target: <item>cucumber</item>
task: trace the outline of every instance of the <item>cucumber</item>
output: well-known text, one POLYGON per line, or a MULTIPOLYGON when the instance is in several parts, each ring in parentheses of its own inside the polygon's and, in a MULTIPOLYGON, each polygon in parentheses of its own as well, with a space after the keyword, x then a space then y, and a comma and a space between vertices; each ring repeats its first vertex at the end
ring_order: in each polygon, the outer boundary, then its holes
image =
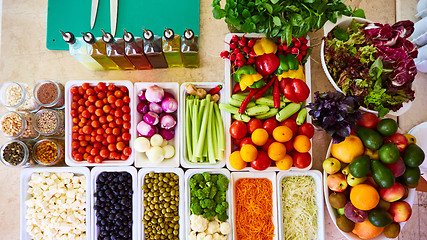
POLYGON ((284 121, 285 120, 291 116, 299 111, 301 107, 301 105, 296 103, 291 103, 289 104, 281 110, 279 112, 276 116, 276 120, 280 122, 284 121))
POLYGON ((257 106, 249 108, 246 109, 246 114, 249 116, 254 116, 263 114, 268 112, 271 109, 268 106, 264 105, 257 105, 257 106))
POLYGON ((221 111, 222 110, 228 112, 232 114, 239 114, 239 108, 229 105, 231 104, 219 103, 219 107, 221 111))
MULTIPOLYGON (((256 100, 255 103, 259 105, 265 105, 272 108, 274 107, 274 101, 272 95, 270 99, 269 95, 268 97, 262 97, 256 100)), ((282 102, 280 102, 280 108, 281 108, 285 107, 286 103, 282 102)))
POLYGON ((270 118, 276 115, 279 111, 279 110, 275 108, 271 108, 267 113, 255 116, 256 118, 261 120, 270 118))
POLYGON ((305 122, 307 114, 307 110, 306 108, 302 108, 298 114, 297 117, 296 121, 297 125, 301 125, 305 122))
MULTIPOLYGON (((238 109, 241 105, 243 101, 238 100, 236 99, 230 98, 228 102, 231 105, 235 107, 238 107, 238 109)), ((248 108, 256 106, 257 105, 253 102, 249 102, 248 106, 247 104, 247 108, 248 108)))
POLYGON ((233 114, 232 117, 233 119, 245 122, 249 122, 251 118, 248 116, 244 114, 233 114))
POLYGON ((286 103, 293 102, 289 100, 288 100, 284 95, 281 100, 282 101, 286 103))
POLYGON ((247 95, 243 94, 244 93, 240 93, 238 94, 234 94, 230 97, 233 99, 241 101, 245 101, 243 100, 245 99, 247 95))

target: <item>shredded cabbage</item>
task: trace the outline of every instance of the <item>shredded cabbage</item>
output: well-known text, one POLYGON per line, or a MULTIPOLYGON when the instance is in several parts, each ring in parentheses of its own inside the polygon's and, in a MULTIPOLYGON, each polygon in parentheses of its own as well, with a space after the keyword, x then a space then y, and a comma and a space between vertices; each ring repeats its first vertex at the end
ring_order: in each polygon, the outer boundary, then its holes
POLYGON ((288 240, 295 239, 318 239, 318 226, 317 217, 318 207, 316 201, 316 187, 314 179, 310 176, 292 176, 290 177, 285 177, 282 181, 282 195, 283 217, 283 221, 284 239, 288 240))

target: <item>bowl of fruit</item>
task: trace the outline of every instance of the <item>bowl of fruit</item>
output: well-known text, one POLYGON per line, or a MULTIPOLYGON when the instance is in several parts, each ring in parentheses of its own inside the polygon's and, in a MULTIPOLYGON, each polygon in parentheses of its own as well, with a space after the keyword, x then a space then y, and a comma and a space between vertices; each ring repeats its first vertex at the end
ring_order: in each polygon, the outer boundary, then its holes
POLYGON ((334 223, 344 236, 348 239, 379 239, 396 238, 405 224, 411 216, 414 199, 416 195, 415 188, 418 184, 420 177, 419 165, 424 161, 424 152, 414 142, 399 131, 396 121, 390 118, 378 119, 373 113, 363 113, 363 119, 358 121, 357 130, 340 143, 331 142, 323 165, 324 173, 324 192, 327 208, 334 223))

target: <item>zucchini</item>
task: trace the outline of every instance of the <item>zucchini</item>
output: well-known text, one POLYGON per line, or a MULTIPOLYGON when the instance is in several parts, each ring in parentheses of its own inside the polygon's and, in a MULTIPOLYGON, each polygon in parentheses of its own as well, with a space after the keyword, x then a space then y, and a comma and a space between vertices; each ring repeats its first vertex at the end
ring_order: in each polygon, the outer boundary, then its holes
POLYGON ((234 94, 230 97, 233 99, 241 101, 245 101, 243 100, 245 99, 247 95, 243 94, 244 93, 240 93, 238 94, 234 94))
POLYGON ((233 114, 239 114, 239 108, 229 105, 231 104, 219 103, 219 109, 230 113, 233 114))
POLYGON ((257 105, 257 106, 249 108, 246 109, 246 114, 249 116, 254 116, 263 114, 268 112, 271 109, 268 106, 264 105, 257 105))
MULTIPOLYGON (((274 101, 272 96, 270 97, 262 97, 256 100, 255 103, 259 105, 265 105, 272 108, 274 107, 274 101)), ((286 103, 282 102, 280 102, 280 108, 281 108, 285 107, 286 103)))
POLYGON ((246 123, 250 121, 251 118, 248 116, 244 114, 233 114, 232 117, 233 119, 241 121, 246 122, 246 123))
POLYGON ((307 115, 307 110, 306 108, 302 108, 299 112, 297 116, 296 121, 297 125, 301 125, 305 122, 307 115))
POLYGON ((276 116, 276 120, 280 122, 284 121, 285 120, 291 116, 299 111, 301 107, 301 105, 296 103, 291 103, 289 104, 281 110, 280 110, 276 116))
POLYGON ((258 119, 262 120, 270 118, 276 115, 279 111, 279 110, 275 108, 271 108, 267 113, 255 116, 258 119))
MULTIPOLYGON (((236 99, 230 98, 228 103, 233 106, 236 107, 240 108, 239 107, 243 104, 241 103, 244 102, 236 99)), ((257 105, 253 102, 249 102, 248 106, 247 104, 247 108, 248 108, 256 106, 257 105)))

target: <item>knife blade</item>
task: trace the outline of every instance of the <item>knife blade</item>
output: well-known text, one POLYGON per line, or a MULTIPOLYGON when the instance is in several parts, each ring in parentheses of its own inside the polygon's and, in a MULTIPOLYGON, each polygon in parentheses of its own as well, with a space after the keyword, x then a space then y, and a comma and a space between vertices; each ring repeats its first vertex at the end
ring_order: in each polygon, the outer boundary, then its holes
POLYGON ((91 15, 91 29, 93 29, 96 19, 97 15, 98 6, 99 0, 92 0, 91 15))
POLYGON ((117 22, 118 6, 118 0, 110 0, 110 17, 111 29, 111 33, 114 37, 115 35, 117 26, 117 22))

